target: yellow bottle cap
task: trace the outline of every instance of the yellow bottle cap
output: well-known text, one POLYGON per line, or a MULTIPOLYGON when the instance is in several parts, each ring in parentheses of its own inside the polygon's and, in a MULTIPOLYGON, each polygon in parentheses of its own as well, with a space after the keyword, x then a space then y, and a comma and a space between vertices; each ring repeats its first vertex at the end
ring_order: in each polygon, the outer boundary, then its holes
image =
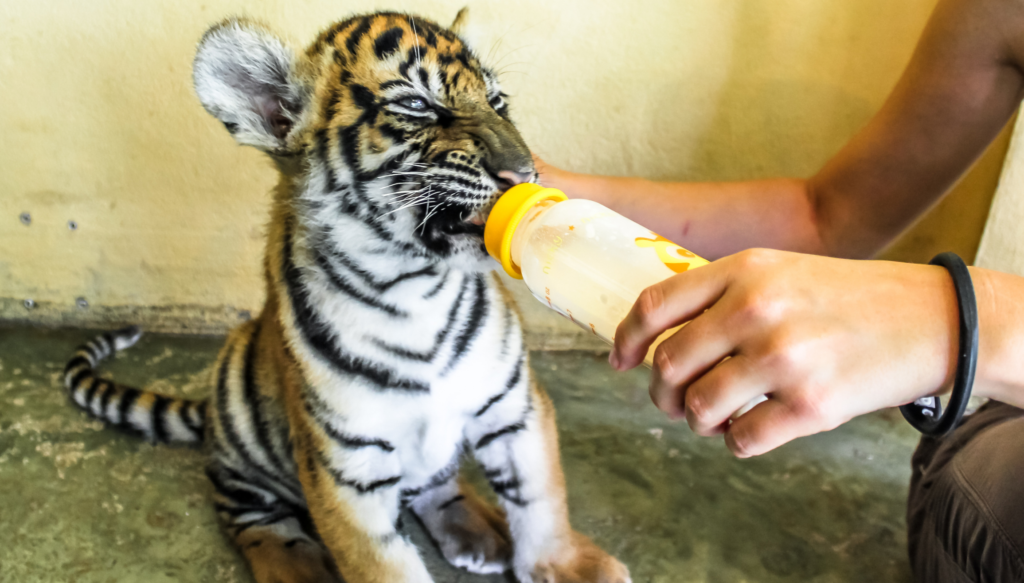
POLYGON ((551 188, 545 188, 537 184, 523 183, 510 188, 500 197, 491 211, 485 226, 484 241, 487 252, 495 259, 500 262, 507 273, 517 279, 522 279, 521 271, 511 260, 511 245, 513 236, 518 225, 529 209, 540 202, 547 200, 562 201, 567 200, 567 196, 559 190, 551 188))

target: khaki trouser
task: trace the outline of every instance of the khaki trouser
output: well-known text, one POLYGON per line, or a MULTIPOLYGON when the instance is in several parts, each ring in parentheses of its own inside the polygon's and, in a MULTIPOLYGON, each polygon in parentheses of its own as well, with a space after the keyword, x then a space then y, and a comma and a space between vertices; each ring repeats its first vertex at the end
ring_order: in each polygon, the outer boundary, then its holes
POLYGON ((979 583, 1024 581, 1024 410, 1000 403, 991 402, 964 420, 951 435, 939 439, 923 437, 913 457, 913 471, 907 513, 909 554, 916 581, 923 583, 979 583))

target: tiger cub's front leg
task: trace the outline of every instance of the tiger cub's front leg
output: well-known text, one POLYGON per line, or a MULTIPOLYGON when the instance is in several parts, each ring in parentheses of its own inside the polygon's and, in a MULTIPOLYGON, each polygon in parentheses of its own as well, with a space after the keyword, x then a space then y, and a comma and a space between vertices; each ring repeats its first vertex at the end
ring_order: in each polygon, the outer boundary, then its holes
POLYGON ((521 390, 508 395, 481 418, 482 425, 470 438, 474 447, 474 455, 483 467, 487 478, 500 498, 506 511, 514 548, 513 569, 520 583, 627 583, 631 581, 626 567, 583 535, 572 530, 568 518, 564 475, 560 462, 554 410, 549 397, 535 384, 524 382, 521 390))
POLYGON ((354 456, 307 423, 294 434, 296 460, 310 515, 323 542, 334 558, 345 583, 428 583, 432 580, 414 546, 398 533, 397 524, 400 508, 399 475, 367 477, 359 474, 386 470, 387 463, 367 463, 366 455, 374 452, 358 451, 354 456))

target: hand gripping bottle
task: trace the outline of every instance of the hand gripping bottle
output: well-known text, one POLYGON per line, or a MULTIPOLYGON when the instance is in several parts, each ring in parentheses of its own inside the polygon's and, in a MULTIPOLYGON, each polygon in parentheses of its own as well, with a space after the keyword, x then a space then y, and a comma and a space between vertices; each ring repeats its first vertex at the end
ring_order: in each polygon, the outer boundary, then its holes
MULTIPOLYGON (((614 332, 644 289, 678 273, 705 265, 708 261, 595 202, 579 199, 569 200, 561 191, 534 184, 520 184, 508 190, 497 202, 490 214, 485 227, 485 245, 489 254, 500 262, 510 276, 523 280, 537 299, 609 344, 613 344, 614 332)), ((669 330, 653 344, 645 362, 650 367, 655 346, 676 330, 669 330)))
MULTIPOLYGON (((561 191, 534 184, 521 184, 511 188, 498 199, 486 223, 484 239, 487 252, 499 262, 510 276, 523 280, 536 298, 546 305, 611 345, 615 331, 644 289, 676 274, 708 264, 706 260, 597 203, 580 199, 569 200, 561 191)), ((678 327, 664 333, 652 344, 644 362, 651 367, 655 347, 676 331, 678 327)), ((764 399, 759 398, 741 410, 740 414, 764 399)))

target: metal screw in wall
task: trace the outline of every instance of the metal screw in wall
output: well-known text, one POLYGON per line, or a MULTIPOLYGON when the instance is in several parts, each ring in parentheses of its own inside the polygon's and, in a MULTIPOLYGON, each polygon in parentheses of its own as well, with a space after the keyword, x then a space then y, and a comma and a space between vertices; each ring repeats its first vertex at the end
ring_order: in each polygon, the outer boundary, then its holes
POLYGON ((73 231, 77 230, 78 226, 77 222, 73 220, 69 220, 67 224, 69 229, 73 231))
POLYGON ((29 212, 22 212, 19 216, 20 222, 25 225, 31 225, 32 218, 29 212))
POLYGON ((80 309, 88 309, 89 305, 88 301, 83 297, 79 297, 75 299, 76 306, 80 309))
POLYGON ((23 303, 24 307, 29 310, 35 309, 36 305, 36 304, 33 299, 29 298, 28 298, 23 301, 23 303))

